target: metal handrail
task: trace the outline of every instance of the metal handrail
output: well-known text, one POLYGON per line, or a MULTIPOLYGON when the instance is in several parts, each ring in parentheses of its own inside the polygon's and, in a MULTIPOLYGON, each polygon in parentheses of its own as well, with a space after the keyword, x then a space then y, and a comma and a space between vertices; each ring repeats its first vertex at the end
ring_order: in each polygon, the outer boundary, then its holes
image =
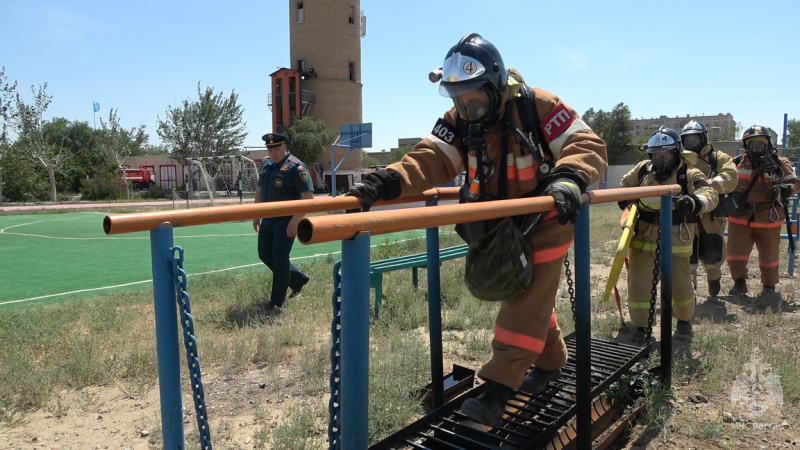
MULTIPOLYGON (((307 217, 302 219, 298 227, 298 240, 304 244, 311 244, 348 239, 363 231, 368 231, 373 235, 423 228, 443 226, 471 221, 476 221, 552 210, 555 206, 553 197, 549 196, 437 206, 433 208, 420 207, 411 209, 375 211, 344 215, 307 217)), ((590 191, 583 195, 583 203, 596 204, 647 197, 653 197, 680 192, 680 185, 668 185, 609 189, 590 191)))
MULTIPOLYGON (((362 201, 360 197, 350 196, 325 197, 303 200, 268 202, 167 211, 157 211, 109 215, 104 218, 103 227, 107 235, 153 230, 163 224, 168 223, 175 227, 181 227, 283 216, 338 210, 360 209, 362 201)), ((459 188, 449 187, 429 189, 418 195, 402 197, 389 201, 379 200, 376 205, 395 205, 428 200, 434 198, 449 200, 457 199, 459 188)))

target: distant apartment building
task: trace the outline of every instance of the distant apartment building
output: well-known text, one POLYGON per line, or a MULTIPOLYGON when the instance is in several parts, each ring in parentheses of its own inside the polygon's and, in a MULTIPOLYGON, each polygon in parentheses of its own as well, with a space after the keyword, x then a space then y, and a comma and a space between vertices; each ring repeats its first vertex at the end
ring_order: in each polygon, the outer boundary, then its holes
POLYGON ((687 123, 693 120, 703 123, 708 128, 709 134, 709 140, 713 141, 726 140, 734 140, 736 132, 736 123, 733 117, 730 113, 724 114, 720 113, 716 115, 699 115, 693 116, 688 114, 684 117, 668 117, 663 115, 657 118, 649 118, 633 119, 632 127, 629 131, 633 138, 633 142, 643 141, 651 135, 654 130, 663 125, 673 129, 679 132, 687 123))

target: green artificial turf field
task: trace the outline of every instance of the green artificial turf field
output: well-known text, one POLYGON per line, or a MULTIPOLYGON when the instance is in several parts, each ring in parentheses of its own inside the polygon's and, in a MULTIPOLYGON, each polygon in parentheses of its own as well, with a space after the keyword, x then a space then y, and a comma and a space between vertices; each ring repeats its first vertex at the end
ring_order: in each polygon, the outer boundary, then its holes
MULTIPOLYGON (((108 236, 103 231, 102 222, 107 213, 95 212, 77 212, 73 213, 0 216, 0 306, 30 303, 36 301, 59 301, 73 293, 84 295, 101 294, 109 289, 122 289, 128 287, 149 287, 152 275, 149 231, 108 236)), ((250 221, 174 228, 174 245, 184 248, 184 268, 189 276, 204 272, 226 270, 266 270, 257 255, 257 236, 250 221)), ((342 243, 334 242, 304 245, 295 240, 291 258, 296 264, 306 258, 340 252, 342 243)), ((373 243, 424 236, 424 229, 375 237, 373 243)))

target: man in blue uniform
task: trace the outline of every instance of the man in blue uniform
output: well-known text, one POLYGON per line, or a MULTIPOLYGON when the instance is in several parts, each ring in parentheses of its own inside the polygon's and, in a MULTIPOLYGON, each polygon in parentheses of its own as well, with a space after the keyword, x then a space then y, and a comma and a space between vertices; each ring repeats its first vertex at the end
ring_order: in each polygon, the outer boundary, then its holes
MULTIPOLYGON (((293 289, 288 298, 295 297, 309 281, 309 277, 291 263, 289 257, 297 231, 298 224, 304 214, 260 219, 253 219, 253 226, 258 234, 258 256, 273 272, 271 296, 265 310, 270 311, 283 306, 288 288, 293 289)), ((269 158, 263 161, 257 190, 255 196, 255 203, 305 199, 313 199, 313 186, 309 171, 304 163, 288 152, 287 137, 277 133, 268 133, 262 137, 269 152, 269 158)))

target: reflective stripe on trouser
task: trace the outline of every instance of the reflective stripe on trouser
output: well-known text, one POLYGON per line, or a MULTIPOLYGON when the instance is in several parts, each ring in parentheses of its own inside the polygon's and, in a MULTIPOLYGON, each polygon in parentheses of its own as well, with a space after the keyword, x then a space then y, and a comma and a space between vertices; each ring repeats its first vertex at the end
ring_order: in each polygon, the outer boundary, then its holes
POLYGON ((728 229, 728 251, 727 260, 732 279, 747 278, 748 274, 747 265, 754 243, 758 252, 759 264, 762 284, 773 286, 777 285, 779 281, 779 273, 781 233, 781 227, 756 227, 752 225, 764 225, 752 223, 748 226, 733 222, 729 222, 728 229))
MULTIPOLYGON (((633 327, 646 327, 648 321, 655 257, 654 253, 631 248, 629 256, 628 279, 628 307, 633 327)), ((672 302, 674 314, 681 320, 689 320, 694 316, 695 298, 689 264, 689 255, 672 256, 672 302)), ((659 308, 660 286, 657 286, 656 308, 659 308)), ((654 316, 654 325, 658 318, 654 316)), ((660 271, 659 276, 664 275, 660 271)))
POLYGON ((530 232, 533 238, 529 239, 533 247, 533 282, 528 289, 510 300, 502 301, 495 323, 495 335, 492 342, 493 354, 491 360, 482 367, 477 375, 484 379, 490 379, 516 389, 520 386, 527 370, 534 363, 545 371, 562 367, 567 361, 567 349, 555 318, 555 301, 563 269, 564 257, 573 239, 573 225, 559 225, 555 219, 535 226, 530 232))

